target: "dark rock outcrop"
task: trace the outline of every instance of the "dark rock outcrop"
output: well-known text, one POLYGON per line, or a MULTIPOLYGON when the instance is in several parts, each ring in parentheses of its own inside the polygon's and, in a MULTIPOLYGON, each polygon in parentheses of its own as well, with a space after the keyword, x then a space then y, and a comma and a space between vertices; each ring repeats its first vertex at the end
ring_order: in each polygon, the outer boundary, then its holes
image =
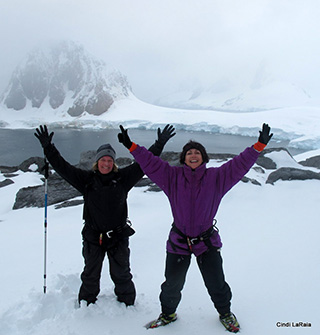
POLYGON ((313 179, 320 180, 320 173, 317 173, 313 171, 301 169, 286 167, 282 167, 271 173, 270 174, 266 182, 268 184, 274 184, 276 181, 281 180, 285 181, 296 180, 304 180, 313 179))
MULTIPOLYGON (((50 205, 59 203, 64 201, 67 199, 73 199, 81 194, 74 188, 59 177, 60 176, 52 175, 48 180, 48 193, 47 202, 48 206, 50 205)), ((27 207, 44 207, 45 191, 44 184, 40 186, 28 187, 20 189, 16 195, 16 199, 14 204, 13 209, 17 209, 27 207)))
POLYGON ((65 105, 64 111, 70 115, 75 117, 79 116, 85 112, 94 115, 100 115, 108 110, 115 100, 120 97, 127 97, 132 90, 126 79, 119 71, 113 70, 108 70, 106 64, 102 61, 93 58, 90 54, 86 52, 82 46, 74 42, 68 41, 62 41, 48 46, 35 48, 15 70, 12 75, 10 82, 0 100, 5 107, 19 111, 24 109, 29 104, 34 108, 40 108, 45 102, 54 110, 65 105))
POLYGON ((304 161, 299 162, 299 164, 300 164, 304 166, 313 167, 320 169, 320 156, 316 156, 309 158, 304 161))
POLYGON ((3 187, 7 186, 14 183, 12 180, 7 178, 7 179, 4 180, 0 182, 0 188, 3 187))

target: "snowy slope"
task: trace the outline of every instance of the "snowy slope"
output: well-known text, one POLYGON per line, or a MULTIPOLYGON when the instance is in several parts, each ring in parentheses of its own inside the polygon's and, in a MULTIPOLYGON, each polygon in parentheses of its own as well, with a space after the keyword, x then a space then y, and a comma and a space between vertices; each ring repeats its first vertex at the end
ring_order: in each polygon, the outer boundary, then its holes
MULTIPOLYGON (((145 334, 144 324, 157 316, 160 310, 158 296, 163 277, 165 254, 165 244, 172 219, 168 202, 163 193, 145 192, 146 188, 134 188, 129 194, 129 215, 137 232, 131 239, 131 266, 137 290, 137 301, 134 307, 126 308, 116 301, 105 261, 101 283, 102 289, 97 304, 76 310, 74 305, 80 284, 79 276, 83 266, 81 251, 82 206, 71 207, 57 210, 51 205, 48 210, 48 263, 47 294, 43 294, 43 209, 32 208, 11 211, 15 195, 20 187, 40 184, 40 175, 30 172, 12 178, 15 183, 0 189, 2 204, 0 208, 0 224, 1 268, 0 285, 2 289, 0 303, 0 334, 7 335, 85 335, 89 333, 126 335, 138 335, 145 334)), ((242 327, 241 333, 250 335, 291 334, 319 334, 320 326, 318 313, 319 307, 320 256, 318 219, 319 213, 319 181, 303 181, 277 182, 274 186, 263 183, 269 172, 262 174, 252 169, 248 175, 262 182, 262 186, 256 186, 250 183, 238 183, 222 201, 217 217, 224 246, 222 252, 226 277, 233 291, 232 309, 237 316, 242 327), (292 323, 305 322, 311 323, 311 328, 292 327, 292 323), (291 327, 277 327, 278 322, 289 323, 291 327)), ((218 317, 206 292, 196 264, 193 258, 178 311, 179 320, 166 328, 148 331, 160 334, 227 334, 219 323, 218 317)), ((296 163, 286 157, 274 155, 272 159, 276 160, 278 166, 291 166, 296 163)), ((216 166, 221 163, 211 160, 209 165, 216 166)), ((0 182, 4 177, 0 173, 0 182)))
POLYGON ((253 112, 284 108, 288 108, 298 106, 319 106, 319 100, 310 96, 303 88, 298 86, 293 83, 284 81, 268 81, 262 83, 258 82, 254 82, 249 87, 243 86, 233 86, 230 82, 218 83, 210 88, 197 88, 190 90, 181 90, 156 100, 156 104, 161 106, 182 108, 187 109, 196 109, 217 110, 229 112, 253 112))

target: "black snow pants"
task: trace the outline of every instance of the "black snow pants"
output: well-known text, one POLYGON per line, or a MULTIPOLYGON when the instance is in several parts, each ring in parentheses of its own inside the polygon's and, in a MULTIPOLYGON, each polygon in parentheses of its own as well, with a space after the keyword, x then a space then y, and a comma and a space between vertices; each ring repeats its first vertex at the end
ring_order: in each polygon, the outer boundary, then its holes
MULTIPOLYGON (((197 257, 197 263, 202 275, 206 287, 215 307, 219 314, 224 314, 230 312, 231 300, 232 295, 231 290, 225 279, 222 264, 223 262, 220 254, 220 250, 216 248, 211 248, 206 252, 197 257)), ((162 313, 171 314, 175 312, 181 299, 181 292, 185 282, 187 271, 190 265, 191 255, 182 255, 167 253, 165 273, 165 281, 161 286, 160 300, 162 309, 162 313)))
POLYGON ((83 241, 83 251, 82 251, 85 263, 84 269, 81 275, 82 284, 80 288, 78 299, 79 301, 84 300, 89 304, 95 302, 100 291, 100 282, 102 267, 106 252, 109 262, 109 268, 110 276, 115 286, 114 292, 119 302, 123 302, 128 306, 134 304, 136 293, 134 284, 132 280, 132 275, 130 271, 130 264, 129 259, 130 253, 128 237, 120 240, 111 248, 106 250, 99 245, 91 243, 86 240, 83 241))

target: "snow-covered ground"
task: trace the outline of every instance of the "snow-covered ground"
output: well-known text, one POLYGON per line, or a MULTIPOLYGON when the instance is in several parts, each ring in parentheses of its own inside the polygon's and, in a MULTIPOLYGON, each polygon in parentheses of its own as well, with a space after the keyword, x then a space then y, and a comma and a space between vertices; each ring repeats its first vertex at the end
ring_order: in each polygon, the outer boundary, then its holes
MULTIPOLYGON (((16 192, 22 187, 40 184, 40 176, 34 172, 22 173, 12 178, 14 184, 0 188, 1 203, 0 212, 0 246, 1 250, 0 265, 1 269, 0 335, 86 335, 90 333, 108 335, 140 335, 148 332, 156 334, 226 334, 208 296, 194 258, 189 271, 181 302, 178 309, 178 320, 173 324, 161 329, 147 330, 142 326, 159 315, 160 309, 158 297, 163 277, 165 254, 165 244, 172 219, 168 202, 163 193, 146 192, 146 188, 134 188, 129 195, 129 215, 137 234, 131 237, 131 266, 137 291, 136 306, 128 308, 117 302, 113 292, 113 286, 108 274, 108 265, 106 259, 101 282, 101 292, 97 304, 76 310, 75 302, 80 284, 79 276, 84 265, 81 253, 82 206, 60 209, 50 206, 48 212, 47 294, 43 294, 44 210, 36 208, 12 210, 16 192)), ((233 291, 232 309, 239 319, 242 334, 253 335, 288 334, 320 334, 319 312, 320 252, 319 236, 320 230, 319 226, 320 180, 277 182, 273 185, 265 184, 268 173, 262 174, 252 169, 248 176, 263 182, 261 186, 241 182, 228 193, 222 202, 217 217, 223 244, 222 253, 226 278, 233 291), (310 323, 312 327, 292 327, 299 322, 310 323), (279 323, 288 325, 279 327, 279 323)), ((278 167, 296 165, 294 161, 275 155, 271 158, 277 161, 278 167)), ((255 122, 244 115, 243 125, 251 126, 255 122)), ((254 113, 273 126, 276 119, 265 118, 254 113)), ((210 161, 209 165, 216 166, 220 162, 210 161)), ((5 178, 0 173, 0 182, 5 178)), ((306 152, 302 158, 309 157, 306 152)))
MULTIPOLYGON (((134 188, 129 195, 129 214, 137 233, 131 238, 131 266, 137 290, 136 306, 127 308, 117 302, 113 293, 113 286, 108 274, 108 265, 106 260, 101 281, 101 293, 97 303, 87 308, 75 309, 75 303, 80 283, 79 276, 83 267, 81 251, 82 206, 58 209, 53 206, 48 207, 48 236, 47 293, 43 294, 44 230, 44 210, 36 208, 12 210, 17 191, 23 187, 41 184, 40 175, 34 172, 20 173, 12 179, 14 184, 0 188, 1 203, 0 210, 0 246, 1 250, 0 265, 1 270, 0 279, 1 294, 0 305, 0 334, 7 335, 83 335, 93 333, 108 335, 145 334, 144 324, 158 316, 160 309, 158 296, 163 277, 166 240, 172 220, 168 202, 163 193, 146 192, 146 188, 134 188)), ((259 180, 262 186, 241 182, 228 193, 221 204, 217 217, 220 231, 224 245, 222 252, 226 277, 233 291, 232 309, 239 319, 242 328, 241 333, 251 335, 290 334, 320 334, 319 312, 320 282, 319 208, 320 196, 319 192, 320 180, 277 182, 273 185, 265 184, 269 172, 262 174, 252 169, 247 176, 259 180), (311 327, 293 327, 299 322, 311 324, 311 327)), ((167 123, 175 124, 178 137, 180 129, 196 131, 202 131, 241 135, 257 136, 263 122, 270 124, 275 139, 289 139, 291 146, 314 150, 295 156, 297 162, 320 154, 320 107, 308 107, 282 108, 248 113, 174 109, 150 105, 131 96, 127 99, 116 101, 109 112, 97 117, 87 114, 77 118, 72 118, 61 110, 52 110, 43 106, 38 110, 29 108, 22 113, 0 108, 0 126, 4 128, 34 128, 45 123, 50 125, 50 129, 55 127, 96 128, 117 128, 120 123, 126 127, 152 129, 167 123)), ((168 327, 147 331, 159 334, 225 334, 205 288, 194 258, 178 310, 179 320, 168 327)), ((297 167, 297 163, 288 157, 272 152, 271 157, 280 166, 297 167)), ((215 166, 221 163, 211 160, 210 165, 215 166)), ((0 182, 5 178, 0 172, 0 182)))

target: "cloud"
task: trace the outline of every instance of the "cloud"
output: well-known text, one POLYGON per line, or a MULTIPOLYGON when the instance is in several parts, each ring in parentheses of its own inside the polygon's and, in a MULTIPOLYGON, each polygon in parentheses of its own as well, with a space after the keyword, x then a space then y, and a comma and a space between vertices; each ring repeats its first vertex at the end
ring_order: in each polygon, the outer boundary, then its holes
POLYGON ((0 17, 0 36, 3 46, 0 56, 0 74, 3 81, 0 88, 5 85, 12 70, 17 63, 35 44, 48 39, 69 39, 76 40, 97 57, 103 59, 127 75, 135 93, 144 100, 150 101, 167 94, 186 83, 209 86, 227 78, 233 83, 247 85, 255 76, 262 61, 272 77, 293 81, 315 92, 319 91, 320 84, 319 53, 318 37, 320 25, 318 21, 320 9, 318 0, 301 1, 297 0, 200 0, 118 0, 110 1, 94 0, 90 1, 78 0, 31 0, 23 2, 15 0, 3 1, 0 17))

